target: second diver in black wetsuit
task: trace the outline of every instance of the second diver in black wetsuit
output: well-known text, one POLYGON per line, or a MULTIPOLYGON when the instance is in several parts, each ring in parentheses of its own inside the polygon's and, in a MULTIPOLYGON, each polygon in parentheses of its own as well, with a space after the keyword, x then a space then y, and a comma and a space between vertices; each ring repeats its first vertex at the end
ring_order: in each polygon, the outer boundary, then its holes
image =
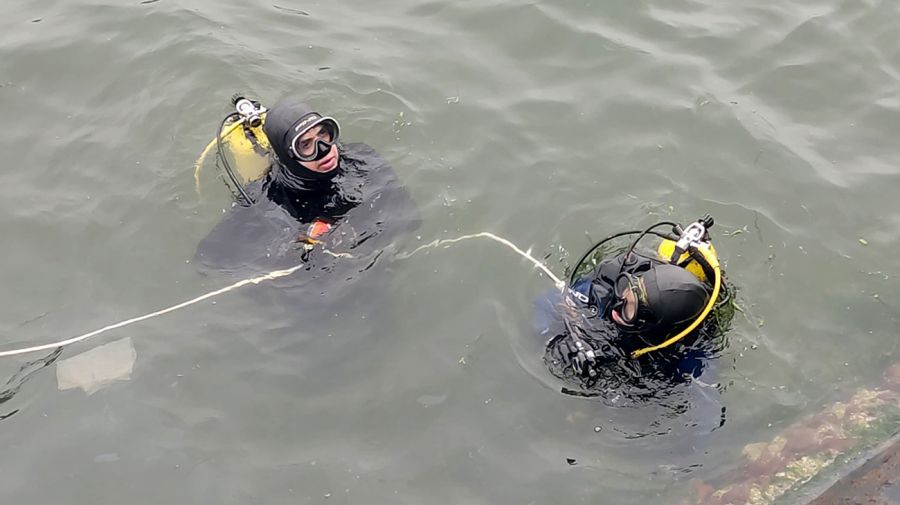
MULTIPOLYGON (((564 292, 546 296, 537 301, 536 323, 538 331, 546 339, 545 360, 552 374, 566 382, 564 391, 580 396, 597 396, 604 393, 596 389, 629 382, 646 385, 646 378, 653 376, 669 383, 699 378, 710 363, 710 342, 701 342, 703 334, 714 333, 719 322, 713 309, 723 291, 721 270, 707 233, 713 219, 705 217, 684 229, 672 222, 674 234, 652 233, 665 237, 657 255, 641 254, 634 245, 653 228, 644 232, 622 253, 603 260, 586 276, 573 278, 564 292)), ((596 246, 583 257, 582 261, 592 253, 596 246)))

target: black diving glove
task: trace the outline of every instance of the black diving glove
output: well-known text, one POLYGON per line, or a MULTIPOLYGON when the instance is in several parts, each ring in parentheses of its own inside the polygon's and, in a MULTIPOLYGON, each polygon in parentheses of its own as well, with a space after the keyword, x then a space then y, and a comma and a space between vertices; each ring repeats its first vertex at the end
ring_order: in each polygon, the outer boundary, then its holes
POLYGON ((573 371, 577 376, 584 377, 591 377, 596 374, 594 367, 597 361, 597 357, 593 348, 586 342, 576 337, 571 337, 564 343, 572 366, 573 371))
POLYGON ((592 339, 583 339, 570 335, 562 345, 567 352, 568 357, 575 375, 585 379, 595 378, 598 374, 598 368, 604 364, 615 361, 616 357, 612 347, 607 343, 602 343, 592 339))

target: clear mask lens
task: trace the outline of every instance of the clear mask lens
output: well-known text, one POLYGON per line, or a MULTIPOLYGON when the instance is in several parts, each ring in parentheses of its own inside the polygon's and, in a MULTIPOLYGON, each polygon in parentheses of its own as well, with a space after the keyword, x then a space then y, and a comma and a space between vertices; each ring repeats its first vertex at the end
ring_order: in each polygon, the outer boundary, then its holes
POLYGON ((334 124, 329 121, 323 121, 305 132, 294 139, 291 148, 296 158, 301 161, 316 161, 326 156, 337 139, 337 130, 334 124))
POLYGON ((622 273, 616 280, 614 293, 616 298, 612 307, 623 321, 629 324, 634 324, 638 310, 638 299, 637 283, 636 279, 627 273, 622 273))

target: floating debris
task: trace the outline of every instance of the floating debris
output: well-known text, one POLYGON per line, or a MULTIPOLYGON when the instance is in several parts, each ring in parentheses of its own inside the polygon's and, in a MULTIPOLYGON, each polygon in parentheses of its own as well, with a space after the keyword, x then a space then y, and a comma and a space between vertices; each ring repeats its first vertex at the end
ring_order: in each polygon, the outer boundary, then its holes
POLYGON ((442 404, 446 400, 448 396, 447 394, 433 395, 429 395, 425 394, 418 397, 416 401, 422 406, 426 408, 436 406, 442 404))
POLYGON ((277 5, 273 5, 274 8, 282 11, 300 15, 305 16, 309 16, 310 14, 308 12, 296 9, 281 6, 277 5))
POLYGON ((136 354, 131 338, 126 338, 100 346, 57 363, 57 373, 58 389, 62 391, 75 388, 80 388, 90 395, 107 385, 120 380, 129 380, 133 370, 136 354))

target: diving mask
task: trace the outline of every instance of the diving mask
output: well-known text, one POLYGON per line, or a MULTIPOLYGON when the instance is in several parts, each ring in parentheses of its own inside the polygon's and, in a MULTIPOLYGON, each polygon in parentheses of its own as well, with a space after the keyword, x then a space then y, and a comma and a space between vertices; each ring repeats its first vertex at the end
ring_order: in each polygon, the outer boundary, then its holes
POLYGON ((293 129, 297 132, 290 144, 291 155, 298 161, 307 162, 318 161, 327 156, 339 136, 340 128, 335 119, 321 116, 316 113, 312 113, 301 119, 293 129), (307 135, 307 133, 317 128, 318 130, 315 135, 307 135))
POLYGON ((640 291, 639 280, 628 272, 622 272, 616 279, 614 287, 614 292, 615 298, 611 308, 621 320, 624 323, 629 326, 633 326, 637 323, 640 299, 639 295, 640 291))

